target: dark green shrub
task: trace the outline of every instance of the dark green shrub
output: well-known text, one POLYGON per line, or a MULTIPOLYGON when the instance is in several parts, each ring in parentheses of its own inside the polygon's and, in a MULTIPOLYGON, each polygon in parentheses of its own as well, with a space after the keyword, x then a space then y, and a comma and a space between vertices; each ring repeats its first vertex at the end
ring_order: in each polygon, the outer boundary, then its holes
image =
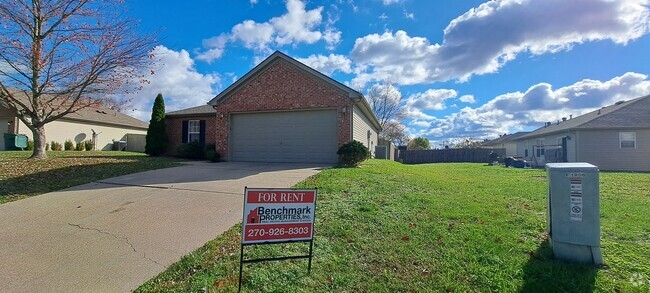
POLYGON ((34 141, 32 140, 28 140, 27 145, 26 151, 27 150, 33 150, 34 148, 34 141))
POLYGON ((202 145, 198 142, 195 141, 187 144, 182 144, 177 147, 177 156, 181 158, 194 159, 202 159, 205 157, 204 152, 204 146, 202 145))
POLYGON ((167 151, 168 141, 165 123, 165 108, 164 101, 162 94, 158 94, 154 102, 150 123, 147 131, 146 138, 145 153, 155 157, 163 154, 167 151))
POLYGON ((205 156, 207 160, 214 163, 219 161, 220 159, 220 154, 214 149, 209 149, 205 152, 205 156))
POLYGON ((337 154, 339 158, 340 163, 345 166, 356 166, 363 161, 370 157, 370 153, 367 147, 360 142, 354 140, 350 142, 343 145, 338 149, 337 154))
POLYGON ((72 141, 69 139, 64 142, 64 150, 66 151, 70 151, 74 149, 74 145, 72 141))
POLYGON ((49 151, 50 149, 50 143, 46 143, 45 148, 46 151, 49 151))
POLYGON ((62 145, 60 143, 52 141, 51 143, 51 147, 52 151, 61 151, 62 149, 62 145))
POLYGON ((75 151, 83 151, 85 148, 85 144, 82 140, 81 142, 77 142, 75 146, 75 151))
POLYGON ((93 149, 93 144, 92 140, 88 140, 84 142, 85 150, 88 151, 92 151, 93 149))
POLYGON ((216 152, 216 145, 213 143, 209 143, 211 144, 207 144, 205 147, 205 151, 207 152, 209 150, 215 150, 216 152))

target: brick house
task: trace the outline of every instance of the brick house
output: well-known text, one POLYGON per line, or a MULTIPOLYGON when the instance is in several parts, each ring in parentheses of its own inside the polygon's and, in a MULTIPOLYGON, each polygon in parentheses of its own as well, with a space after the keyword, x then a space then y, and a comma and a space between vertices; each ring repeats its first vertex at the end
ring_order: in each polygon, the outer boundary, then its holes
POLYGON ((198 140, 201 144, 215 144, 216 122, 216 111, 211 105, 204 105, 166 113, 166 128, 169 143, 168 150, 168 154, 175 154, 178 145, 194 140, 198 140))
POLYGON ((245 75, 203 106, 167 113, 167 129, 170 139, 170 151, 174 150, 179 143, 195 140, 206 143, 215 143, 217 150, 225 160, 235 161, 335 163, 338 159, 336 152, 339 146, 353 140, 360 141, 370 149, 373 154, 377 142, 380 125, 362 94, 280 52, 275 52, 245 75))

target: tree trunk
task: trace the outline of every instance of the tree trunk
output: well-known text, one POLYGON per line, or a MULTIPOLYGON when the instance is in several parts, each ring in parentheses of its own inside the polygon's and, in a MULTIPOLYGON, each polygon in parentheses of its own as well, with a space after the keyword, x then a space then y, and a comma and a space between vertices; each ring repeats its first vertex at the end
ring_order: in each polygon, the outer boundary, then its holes
POLYGON ((46 149, 46 141, 45 130, 44 126, 39 126, 41 127, 36 127, 32 128, 32 130, 34 141, 34 149, 30 159, 43 159, 47 158, 46 149))

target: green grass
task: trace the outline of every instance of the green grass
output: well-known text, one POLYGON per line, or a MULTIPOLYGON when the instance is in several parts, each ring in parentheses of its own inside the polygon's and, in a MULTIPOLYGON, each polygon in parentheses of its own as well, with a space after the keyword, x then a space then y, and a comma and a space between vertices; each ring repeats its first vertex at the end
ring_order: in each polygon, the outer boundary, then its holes
POLYGON ((170 167, 178 165, 174 159, 159 157, 150 157, 142 153, 99 151, 68 151, 48 152, 48 158, 43 160, 29 160, 30 151, 1 151, 0 156, 0 204, 40 194, 58 190, 103 179, 142 171, 170 167))
MULTIPOLYGON (((606 265, 600 268, 565 263, 553 260, 546 233, 546 176, 543 170, 517 169, 484 166, 480 164, 444 164, 404 165, 390 161, 371 160, 356 168, 342 168, 326 170, 296 186, 302 188, 319 187, 312 274, 308 276, 306 260, 296 260, 250 264, 244 267, 243 291, 254 292, 411 292, 415 291, 544 292, 650 292, 650 283, 636 288, 629 280, 635 273, 650 279, 650 174, 601 172, 602 249, 606 265)), ((141 286, 137 291, 237 291, 240 231, 239 224, 187 256, 141 286)), ((247 248, 246 258, 254 258, 306 253, 308 247, 303 244, 277 244, 247 248)))

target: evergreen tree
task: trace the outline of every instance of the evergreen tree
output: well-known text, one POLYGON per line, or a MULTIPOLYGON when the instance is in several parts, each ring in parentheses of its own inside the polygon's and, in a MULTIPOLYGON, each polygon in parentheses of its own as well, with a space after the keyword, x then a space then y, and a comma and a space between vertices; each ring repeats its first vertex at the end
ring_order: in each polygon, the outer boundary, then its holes
POLYGON ((152 156, 158 156, 163 154, 166 152, 168 141, 165 124, 165 108, 162 94, 158 94, 155 100, 152 110, 152 114, 146 137, 145 153, 146 153, 152 156))

